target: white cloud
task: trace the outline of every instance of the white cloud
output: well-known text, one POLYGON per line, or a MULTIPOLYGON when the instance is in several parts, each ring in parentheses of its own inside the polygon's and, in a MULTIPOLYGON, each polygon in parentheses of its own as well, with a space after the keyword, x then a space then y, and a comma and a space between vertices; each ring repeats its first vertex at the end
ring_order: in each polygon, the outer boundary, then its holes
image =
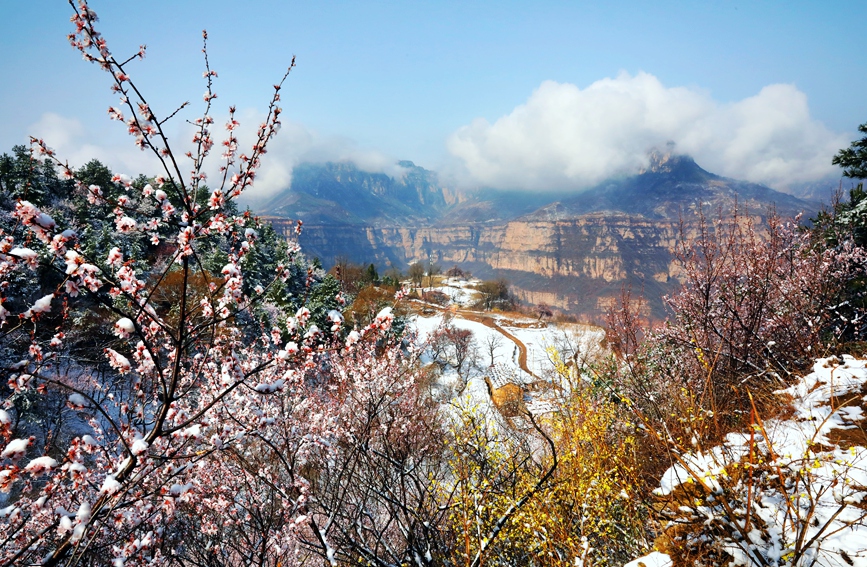
POLYGON ((666 87, 654 76, 643 72, 633 77, 625 73, 598 81, 583 90, 572 84, 544 81, 525 102, 492 124, 481 118, 457 130, 447 141, 448 151, 461 161, 466 176, 475 183, 502 188, 549 189, 585 188, 619 173, 633 173, 646 164, 648 151, 674 141, 676 152, 690 154, 704 168, 714 173, 783 188, 791 184, 814 181, 840 172, 830 161, 835 152, 848 144, 847 136, 833 133, 810 116, 806 95, 792 85, 778 84, 765 87, 756 95, 734 103, 719 104, 706 92, 694 88, 666 87))
MULTIPOLYGON (((271 141, 268 152, 262 161, 262 166, 254 186, 247 196, 251 198, 260 198, 290 186, 293 168, 300 163, 310 162, 319 163, 331 161, 336 162, 351 162, 364 171, 385 173, 393 177, 402 175, 403 171, 397 164, 396 159, 381 152, 360 147, 352 139, 336 136, 325 136, 299 123, 284 120, 281 128, 276 137, 271 141)), ((252 146, 255 129, 248 126, 260 124, 263 116, 253 111, 247 111, 240 120, 242 129, 248 125, 239 135, 240 147, 245 148, 252 146)))
MULTIPOLYGON (((362 148, 347 138, 323 136, 299 123, 284 120, 281 129, 271 142, 253 186, 245 195, 249 198, 261 198, 290 186, 293 167, 302 162, 349 161, 366 171, 385 173, 392 176, 402 175, 405 171, 396 164, 396 160, 380 152, 362 148)), ((161 165, 152 152, 138 149, 121 124, 105 122, 98 132, 74 118, 68 118, 52 113, 46 113, 27 130, 34 136, 43 139, 48 146, 55 150, 58 158, 77 168, 96 158, 116 173, 155 175, 162 173, 161 165)), ((236 131, 239 141, 239 153, 250 153, 258 126, 265 116, 251 108, 238 114, 240 126, 236 131)), ((167 131, 183 172, 188 173, 189 160, 183 156, 184 151, 193 149, 191 142, 195 128, 191 125, 179 121, 167 131)), ((212 187, 220 176, 219 168, 223 163, 220 159, 221 149, 217 144, 206 162, 206 172, 212 187)), ((228 118, 215 116, 213 135, 218 145, 226 132, 221 128, 228 118)))
POLYGON ((125 127, 117 123, 109 124, 107 119, 105 124, 115 128, 106 128, 104 132, 96 134, 75 118, 67 118, 51 112, 43 114, 37 122, 29 127, 28 131, 32 136, 43 139, 47 145, 55 151, 58 158, 76 168, 96 158, 115 172, 131 175, 159 173, 159 163, 151 152, 142 151, 135 146, 133 139, 125 134, 125 127))

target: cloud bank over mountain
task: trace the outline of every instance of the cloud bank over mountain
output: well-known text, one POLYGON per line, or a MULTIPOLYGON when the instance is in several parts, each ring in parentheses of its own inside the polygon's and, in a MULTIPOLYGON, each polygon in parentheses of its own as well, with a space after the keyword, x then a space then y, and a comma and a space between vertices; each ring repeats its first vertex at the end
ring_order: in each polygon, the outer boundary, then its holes
POLYGON ((850 141, 847 135, 835 133, 810 116, 806 95, 791 84, 775 84, 764 87, 757 95, 732 103, 718 103, 707 92, 694 88, 664 86, 655 76, 643 72, 633 76, 623 73, 615 78, 602 79, 582 89, 573 84, 544 81, 522 105, 491 123, 481 117, 455 131, 446 142, 449 153, 460 161, 464 179, 474 184, 513 189, 582 189, 619 173, 634 173, 648 163, 648 151, 674 145, 674 152, 690 154, 705 169, 726 176, 782 188, 839 175, 839 169, 830 163, 832 156, 850 141))
MULTIPOLYGON (((669 150, 690 155, 706 170, 729 177, 765 184, 786 191, 839 176, 840 169, 830 163, 832 156, 851 141, 850 134, 834 133, 811 116, 806 95, 791 84, 775 84, 764 87, 758 94, 733 103, 718 103, 708 92, 692 87, 666 87, 654 76, 644 72, 634 76, 624 73, 614 78, 601 79, 582 89, 573 84, 544 81, 523 104, 491 123, 481 117, 455 131, 445 142, 450 158, 441 172, 443 179, 453 179, 466 187, 485 186, 504 189, 581 190, 618 174, 633 174, 647 165, 650 150, 669 150)), ((406 171, 397 165, 397 159, 417 160, 419 156, 391 156, 345 137, 320 133, 302 123, 287 119, 271 146, 248 198, 263 198, 290 186, 294 166, 307 162, 354 162, 361 170, 401 177, 406 171)), ((49 112, 28 129, 77 167, 96 157, 117 172, 158 174, 160 165, 150 152, 138 151, 121 126, 114 132, 94 134, 94 126, 49 112)), ((262 112, 250 108, 239 113, 241 128, 237 131, 242 151, 253 146, 256 127, 264 118, 262 112)), ((178 119, 169 125, 169 136, 177 142, 191 141, 194 127, 178 119)), ((209 162, 208 178, 215 185, 221 162, 216 154, 209 162)), ((222 141, 224 116, 215 116, 214 139, 222 141)), ((181 143, 175 145, 180 155, 193 145, 181 143)))
MULTIPOLYGON (((290 186, 294 167, 302 163, 351 162, 362 170, 374 173, 384 173, 392 177, 399 177, 405 174, 405 169, 397 165, 398 158, 386 154, 377 150, 363 147, 350 138, 324 135, 311 129, 299 122, 282 119, 282 126, 276 137, 271 140, 268 150, 268 154, 262 161, 262 168, 254 186, 246 195, 251 198, 260 198, 274 193, 290 186)), ((255 141, 255 128, 265 117, 250 109, 240 117, 241 127, 238 135, 241 149, 252 147, 255 141)))

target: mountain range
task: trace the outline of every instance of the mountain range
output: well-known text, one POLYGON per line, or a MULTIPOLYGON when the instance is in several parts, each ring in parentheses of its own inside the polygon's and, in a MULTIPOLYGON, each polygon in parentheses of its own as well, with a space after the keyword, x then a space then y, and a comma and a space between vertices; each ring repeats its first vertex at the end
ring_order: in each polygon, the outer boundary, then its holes
POLYGON ((710 216, 729 213, 735 208, 761 223, 773 209, 782 217, 816 213, 821 205, 753 183, 725 178, 703 170, 691 157, 653 152, 648 167, 635 175, 618 177, 578 193, 482 190, 460 191, 443 184, 436 173, 405 161, 399 163, 403 175, 397 176, 362 171, 350 163, 303 164, 294 169, 291 186, 258 206, 256 210, 290 238, 297 218, 305 223, 299 241, 307 256, 318 257, 327 267, 340 257, 357 263, 375 263, 381 270, 391 266, 404 269, 413 262, 436 262, 445 269, 456 264, 482 278, 505 277, 510 281, 514 294, 527 303, 542 303, 598 322, 626 284, 648 299, 648 316, 664 316, 662 296, 677 287, 679 270, 672 253, 682 228, 688 234, 697 229, 701 213, 710 216))

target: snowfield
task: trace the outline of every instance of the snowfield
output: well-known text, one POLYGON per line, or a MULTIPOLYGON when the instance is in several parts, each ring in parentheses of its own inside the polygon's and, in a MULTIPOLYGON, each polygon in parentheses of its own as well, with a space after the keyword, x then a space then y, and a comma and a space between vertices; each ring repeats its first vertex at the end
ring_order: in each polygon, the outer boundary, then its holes
MULTIPOLYGON (((481 284, 482 280, 474 279, 468 280, 457 278, 447 278, 438 286, 431 289, 445 294, 449 299, 451 304, 463 307, 469 307, 479 300, 481 296, 479 292, 472 288, 477 285, 481 284)), ((430 291, 427 287, 421 289, 430 291)))
POLYGON ((552 368, 550 349, 555 349, 560 355, 564 359, 577 352, 586 353, 597 347, 605 336, 604 330, 594 326, 572 324, 558 325, 542 323, 540 327, 515 326, 513 320, 506 319, 501 321, 503 329, 517 338, 527 346, 527 364, 533 374, 540 376, 545 376, 549 374, 552 368))
MULTIPOLYGON (((553 364, 547 349, 554 347, 566 358, 577 349, 584 353, 596 347, 604 336, 604 330, 592 326, 545 323, 540 323, 532 319, 507 318, 500 315, 477 314, 471 313, 466 315, 490 320, 497 328, 465 318, 459 312, 451 318, 451 325, 456 328, 469 330, 473 333, 476 353, 473 367, 469 371, 465 390, 457 395, 471 407, 494 409, 484 379, 487 375, 497 388, 507 381, 522 386, 553 378, 553 364), (527 350, 527 365, 532 371, 532 375, 520 367, 520 347, 511 337, 524 344, 527 350), (492 357, 496 369, 491 368, 492 357)), ((426 316, 416 315, 410 319, 410 324, 416 331, 418 344, 424 344, 443 322, 443 315, 426 316)), ((445 366, 437 384, 445 392, 459 390, 462 379, 452 366, 445 366)), ((528 409, 534 413, 544 413, 550 410, 550 405, 538 394, 525 393, 525 399, 528 409)), ((421 359, 427 365, 434 362, 426 352, 421 359)))
MULTIPOLYGON (((470 369, 466 389, 459 395, 468 406, 494 410, 484 379, 484 371, 491 360, 487 352, 481 352, 482 346, 489 337, 503 336, 498 332, 481 323, 454 316, 451 323, 455 328, 470 330, 474 335, 476 343, 477 357, 482 357, 477 361, 476 368, 470 369)), ((418 343, 423 345, 443 322, 443 315, 429 316, 416 316, 411 319, 411 326, 416 330, 418 343)), ((494 358, 497 363, 509 366, 519 376, 525 374, 518 366, 517 347, 509 341, 501 339, 501 344, 494 350, 494 358)), ((455 369, 447 366, 438 380, 438 385, 453 392, 462 380, 455 369)), ((422 362, 429 365, 434 361, 426 352, 422 357, 422 362)))

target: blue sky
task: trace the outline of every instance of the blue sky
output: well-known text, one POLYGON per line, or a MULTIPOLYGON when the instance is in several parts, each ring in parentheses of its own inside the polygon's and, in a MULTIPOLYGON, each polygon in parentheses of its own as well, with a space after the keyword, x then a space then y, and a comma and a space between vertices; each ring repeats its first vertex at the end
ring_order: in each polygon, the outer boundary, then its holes
MULTIPOLYGON (((298 63, 284 94, 288 134, 268 157, 283 168, 270 176, 271 189, 287 182, 291 164, 308 159, 355 159, 370 168, 386 170, 393 160, 406 159, 448 172, 468 184, 533 188, 586 186, 607 175, 639 166, 649 148, 670 140, 719 173, 782 186, 823 179, 834 173, 827 164, 834 149, 854 138, 857 124, 867 120, 867 51, 862 48, 867 2, 348 2, 94 1, 90 5, 101 17, 101 29, 117 56, 134 52, 140 43, 148 44, 148 57, 131 70, 157 111, 166 114, 186 99, 198 105, 202 95, 200 31, 209 29, 211 65, 219 72, 217 107, 235 104, 253 121, 294 53, 298 63)), ((106 118, 105 109, 115 102, 104 76, 66 44, 71 8, 60 0, 10 0, 0 21, 4 83, 0 90, 0 151, 25 141, 30 133, 56 137, 46 141, 80 161, 88 151, 120 168, 141 167, 127 138, 106 118)))

